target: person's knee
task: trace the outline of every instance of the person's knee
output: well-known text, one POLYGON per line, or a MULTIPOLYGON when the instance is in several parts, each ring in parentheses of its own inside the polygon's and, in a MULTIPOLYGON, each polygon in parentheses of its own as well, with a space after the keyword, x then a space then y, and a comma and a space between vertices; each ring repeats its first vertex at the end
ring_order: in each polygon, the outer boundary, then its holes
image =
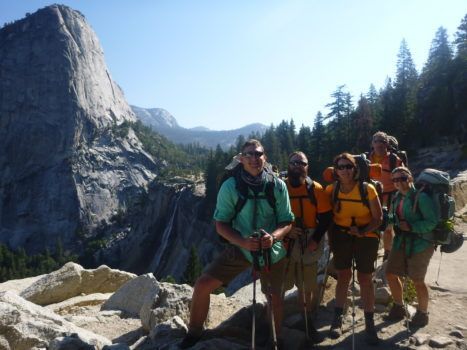
POLYGON ((221 286, 222 282, 215 278, 209 275, 205 274, 203 274, 196 280, 194 288, 195 292, 202 293, 210 293, 221 286))
POLYGON ((412 279, 414 286, 414 287, 418 289, 419 288, 426 288, 426 285, 424 279, 412 279))
POLYGON ((346 281, 346 280, 350 281, 352 274, 350 269, 346 269, 344 270, 338 270, 337 275, 338 273, 338 279, 342 281, 346 281))
POLYGON ((271 299, 273 307, 281 307, 283 303, 283 301, 279 293, 271 293, 271 299))
POLYGON ((372 284, 372 273, 363 273, 359 272, 358 275, 358 280, 360 284, 361 285, 365 285, 372 284))

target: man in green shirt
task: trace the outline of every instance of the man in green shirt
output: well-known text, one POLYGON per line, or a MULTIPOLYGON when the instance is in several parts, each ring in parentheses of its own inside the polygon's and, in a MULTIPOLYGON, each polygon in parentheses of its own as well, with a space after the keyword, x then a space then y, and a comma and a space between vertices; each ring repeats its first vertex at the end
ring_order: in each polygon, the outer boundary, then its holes
POLYGON ((270 268, 265 262, 263 258, 259 258, 261 284, 263 293, 271 295, 271 302, 274 315, 276 334, 279 334, 283 311, 282 309, 281 286, 286 252, 281 242, 291 228, 294 217, 291 210, 286 184, 265 169, 266 157, 263 147, 259 141, 253 139, 248 141, 243 145, 240 157, 241 165, 235 176, 229 178, 224 182, 219 190, 214 218, 217 232, 229 243, 224 251, 210 264, 206 267, 202 275, 196 282, 193 293, 188 334, 178 347, 185 348, 192 346, 201 338, 202 328, 208 313, 211 293, 216 289, 229 283, 232 279, 252 265, 254 252, 270 250, 270 268), (238 212, 238 202, 242 195, 239 191, 239 185, 245 186, 248 194, 244 201, 243 205, 238 212), (268 186, 273 189, 274 204, 270 203, 266 194, 268 186), (260 231, 264 234, 260 237, 252 237, 253 233, 260 231))

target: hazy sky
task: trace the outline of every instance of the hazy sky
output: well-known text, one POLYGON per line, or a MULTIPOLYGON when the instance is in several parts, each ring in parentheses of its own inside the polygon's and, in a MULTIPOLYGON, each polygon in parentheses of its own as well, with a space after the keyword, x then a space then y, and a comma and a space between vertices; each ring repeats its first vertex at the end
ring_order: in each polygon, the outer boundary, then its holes
MULTIPOLYGON (((330 95, 339 85, 345 84, 356 102, 361 93, 366 93, 372 82, 378 89, 383 86, 387 77, 394 77, 399 47, 402 39, 406 39, 419 72, 427 58, 431 42, 438 27, 443 26, 447 29, 451 40, 467 10, 467 2, 463 0, 392 0, 388 1, 368 0, 277 1, 273 0, 197 1, 114 0, 110 1, 72 0, 63 3, 83 13, 99 37, 112 77, 122 88, 129 103, 146 108, 159 107, 168 110, 183 127, 205 126, 214 129, 231 129, 255 122, 279 124, 280 120, 293 118, 297 126, 303 124, 311 126, 317 111, 327 112, 325 106, 331 100, 330 95)), ((24 0, 0 0, 0 24, 24 17, 26 12, 32 12, 56 1, 24 0)))

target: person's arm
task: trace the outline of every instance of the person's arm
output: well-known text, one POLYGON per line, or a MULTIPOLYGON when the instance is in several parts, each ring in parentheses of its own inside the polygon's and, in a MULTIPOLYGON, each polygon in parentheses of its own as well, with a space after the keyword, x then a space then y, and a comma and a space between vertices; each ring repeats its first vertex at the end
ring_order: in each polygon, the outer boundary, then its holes
POLYGON ((317 218, 318 224, 313 234, 312 239, 313 240, 318 244, 319 244, 322 238, 329 227, 330 224, 332 220, 333 216, 332 210, 326 212, 317 214, 317 218))
POLYGON ((377 196, 369 201, 370 207, 371 216, 371 220, 366 226, 358 228, 354 227, 350 227, 350 232, 353 234, 365 235, 364 234, 376 231, 380 226, 382 222, 382 211, 381 204, 377 196))
POLYGON ((421 213, 421 217, 415 221, 409 222, 411 231, 418 233, 428 233, 434 230, 438 223, 438 217, 436 213, 435 206, 431 198, 426 194, 422 192, 419 196, 418 203, 419 212, 421 213))
POLYGON ((292 227, 292 223, 282 223, 278 225, 278 227, 271 233, 269 233, 263 230, 262 230, 264 234, 261 239, 262 248, 263 247, 267 249, 271 247, 274 243, 276 241, 282 241, 284 237, 285 237, 292 227))

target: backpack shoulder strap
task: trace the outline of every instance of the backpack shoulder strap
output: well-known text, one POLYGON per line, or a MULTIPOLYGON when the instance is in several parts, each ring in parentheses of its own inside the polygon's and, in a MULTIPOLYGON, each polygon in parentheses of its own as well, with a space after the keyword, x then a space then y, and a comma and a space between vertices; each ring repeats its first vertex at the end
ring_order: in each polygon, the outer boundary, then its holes
POLYGON ((337 209, 334 211, 339 212, 340 210, 340 203, 338 198, 338 194, 340 190, 340 183, 339 181, 335 181, 333 185, 333 188, 331 198, 331 203, 333 207, 333 208, 337 209))
POLYGON ((369 183, 360 181, 358 185, 359 186, 359 190, 362 202, 363 202, 363 204, 369 208, 370 208, 370 206, 368 194, 368 184, 369 183))
POLYGON ((232 221, 235 219, 238 214, 243 208, 248 198, 248 187, 246 183, 242 180, 240 174, 236 174, 232 177, 234 177, 235 183, 235 187, 237 191, 238 195, 238 199, 235 205, 235 211, 234 215, 231 220, 232 221))
POLYGON ((307 177, 306 180, 306 187, 308 195, 308 197, 311 203, 316 207, 317 207, 317 200, 314 192, 315 186, 315 184, 313 180, 309 177, 307 177))
POLYGON ((275 213, 276 209, 276 200, 274 192, 275 184, 275 180, 274 175, 268 173, 267 176, 267 181, 265 187, 265 195, 268 202, 268 203, 274 211, 275 213))
POLYGON ((396 153, 390 152, 389 157, 389 163, 390 171, 394 170, 397 166, 397 162, 399 158, 396 153))

